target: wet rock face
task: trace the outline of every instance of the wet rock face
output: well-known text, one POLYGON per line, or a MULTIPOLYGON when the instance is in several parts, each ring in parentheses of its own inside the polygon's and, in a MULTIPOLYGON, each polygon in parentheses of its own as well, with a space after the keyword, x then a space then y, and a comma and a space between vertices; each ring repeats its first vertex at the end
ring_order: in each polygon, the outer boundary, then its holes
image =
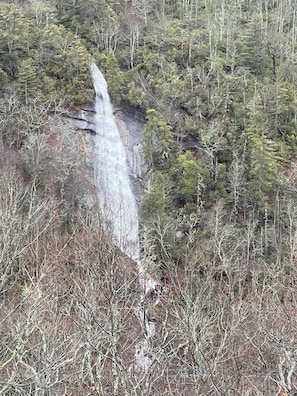
POLYGON ((128 162, 129 174, 133 189, 134 194, 139 201, 142 194, 143 185, 142 187, 142 147, 143 133, 145 122, 144 116, 138 111, 132 108, 127 108, 123 109, 119 109, 114 112, 116 123, 126 150, 126 157, 128 162))
MULTIPOLYGON (((139 201, 142 194, 142 145, 143 133, 145 122, 145 118, 141 112, 129 106, 114 109, 114 117, 123 143, 125 147, 129 171, 129 176, 132 184, 133 192, 137 199, 139 201)), ((92 105, 74 109, 65 109, 62 114, 65 117, 71 119, 73 125, 75 129, 86 132, 86 138, 89 146, 89 138, 87 134, 96 135, 95 120, 95 110, 93 105, 92 105)))

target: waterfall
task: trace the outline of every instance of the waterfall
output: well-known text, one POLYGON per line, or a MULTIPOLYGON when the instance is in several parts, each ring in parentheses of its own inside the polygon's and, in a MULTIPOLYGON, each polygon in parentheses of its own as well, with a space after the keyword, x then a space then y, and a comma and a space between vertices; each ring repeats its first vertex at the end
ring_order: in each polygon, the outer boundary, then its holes
POLYGON ((121 251, 134 260, 137 264, 139 276, 139 281, 142 292, 140 298, 139 306, 136 309, 136 314, 141 322, 144 329, 145 336, 137 343, 135 354, 135 368, 143 372, 147 372, 151 364, 151 360, 148 356, 149 344, 148 340, 155 334, 155 324, 149 321, 145 307, 145 299, 150 291, 156 289, 157 284, 145 271, 140 260, 139 232, 138 219, 138 210, 137 203, 130 184, 125 148, 122 142, 113 114, 112 106, 110 100, 107 90, 107 84, 102 74, 95 64, 92 62, 91 71, 96 96, 95 101, 95 156, 94 160, 95 166, 95 181, 98 192, 98 198, 100 210, 104 220, 106 229, 114 238, 117 245, 121 251))
POLYGON ((138 211, 137 204, 131 188, 128 173, 125 149, 115 122, 111 103, 107 90, 107 84, 102 74, 93 62, 91 69, 96 96, 95 103, 95 128, 96 132, 95 141, 95 181, 98 191, 100 210, 104 216, 106 229, 113 235, 118 246, 125 254, 135 260, 139 260, 139 242, 138 211))

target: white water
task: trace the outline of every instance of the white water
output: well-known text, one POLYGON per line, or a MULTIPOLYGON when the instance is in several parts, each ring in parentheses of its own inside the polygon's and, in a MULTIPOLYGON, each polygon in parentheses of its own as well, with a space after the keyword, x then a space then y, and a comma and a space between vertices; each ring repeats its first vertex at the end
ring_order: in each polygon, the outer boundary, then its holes
POLYGON ((100 210, 105 222, 105 227, 113 236, 117 245, 126 255, 135 260, 138 266, 139 277, 139 281, 142 292, 139 306, 135 311, 144 329, 145 337, 136 345, 135 359, 136 361, 135 368, 139 371, 147 372, 151 364, 151 360, 147 355, 149 348, 149 338, 155 334, 155 327, 154 323, 148 320, 144 306, 144 301, 148 292, 156 288, 156 283, 150 276, 146 274, 140 260, 139 232, 138 221, 138 209, 136 201, 131 188, 124 145, 123 144, 114 119, 112 107, 107 90, 107 84, 102 74, 94 63, 91 66, 91 70, 96 97, 95 102, 95 127, 96 131, 95 140, 95 181, 98 192, 98 198, 100 210))
POLYGON ((115 122, 105 79, 95 64, 93 62, 91 69, 96 96, 95 105, 95 126, 96 130, 95 145, 95 181, 98 189, 99 203, 101 212, 104 216, 106 227, 114 237, 119 248, 130 257, 135 260, 139 260, 139 243, 138 210, 137 205, 130 184, 126 160, 125 149, 123 145, 115 122))

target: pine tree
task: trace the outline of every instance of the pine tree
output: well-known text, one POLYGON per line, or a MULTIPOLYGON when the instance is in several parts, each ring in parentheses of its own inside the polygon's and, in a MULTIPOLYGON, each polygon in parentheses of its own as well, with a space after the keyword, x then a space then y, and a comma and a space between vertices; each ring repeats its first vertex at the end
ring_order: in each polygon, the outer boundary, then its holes
POLYGON ((295 91, 293 86, 287 82, 281 85, 279 89, 278 96, 277 119, 277 129, 280 136, 290 141, 290 135, 296 136, 296 119, 297 113, 296 111, 297 107, 297 103, 295 95, 295 91))
POLYGON ((18 80, 17 84, 20 90, 21 94, 24 98, 27 105, 30 97, 30 96, 36 94, 38 90, 39 86, 39 84, 38 79, 36 73, 36 69, 32 62, 32 59, 28 58, 28 59, 23 60, 20 65, 18 71, 18 80))
POLYGON ((177 200, 181 200, 189 203, 194 201, 197 195, 197 192, 199 176, 202 177, 200 173, 200 168, 195 158, 191 152, 188 151, 178 157, 176 163, 175 171, 173 175, 176 183, 175 196, 177 200))
POLYGON ((158 168, 164 164, 174 150, 174 143, 171 126, 165 121, 160 113, 153 109, 148 109, 146 117, 147 121, 144 132, 144 154, 145 160, 147 164, 153 166, 154 168, 158 168))
POLYGON ((250 126, 246 131, 248 146, 250 151, 249 180, 250 198, 259 208, 263 208, 269 198, 274 186, 276 186, 279 181, 280 157, 278 152, 279 148, 277 143, 267 137, 267 132, 265 127, 265 123, 261 114, 257 113, 253 118, 250 126))
POLYGON ((239 51, 238 62, 243 66, 248 68, 253 74, 258 75, 268 74, 267 73, 271 66, 269 58, 264 45, 264 28, 261 19, 256 16, 255 15, 249 23, 245 32, 241 37, 239 43, 239 51))

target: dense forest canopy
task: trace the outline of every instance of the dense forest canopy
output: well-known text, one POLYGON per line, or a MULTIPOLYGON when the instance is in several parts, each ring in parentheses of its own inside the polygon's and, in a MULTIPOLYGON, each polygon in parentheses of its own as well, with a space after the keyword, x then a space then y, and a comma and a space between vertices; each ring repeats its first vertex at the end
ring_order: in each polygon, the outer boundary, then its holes
POLYGON ((297 2, 293 0, 21 0, 0 2, 0 219, 1 316, 0 329, 0 395, 96 394, 101 395, 293 395, 297 392, 296 351, 297 167, 297 2), (161 304, 150 310, 158 325, 158 332, 151 344, 153 364, 149 372, 139 376, 131 372, 134 343, 143 330, 132 314, 138 294, 133 264, 119 253, 101 229, 101 222, 97 213, 89 169, 80 153, 83 137, 79 131, 74 138, 70 126, 60 116, 65 108, 79 109, 91 103, 94 96, 89 66, 94 59, 104 74, 114 106, 133 106, 143 113, 146 120, 143 139, 144 175, 144 194, 140 208, 142 245, 145 265, 162 286, 161 304))

